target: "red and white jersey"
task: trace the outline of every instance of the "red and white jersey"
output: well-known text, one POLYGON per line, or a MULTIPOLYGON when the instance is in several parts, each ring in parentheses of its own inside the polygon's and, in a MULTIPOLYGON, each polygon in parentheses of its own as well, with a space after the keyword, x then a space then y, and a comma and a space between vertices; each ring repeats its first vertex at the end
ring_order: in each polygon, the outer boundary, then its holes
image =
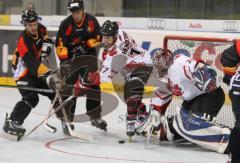
POLYGON ((196 85, 196 81, 192 75, 192 73, 196 71, 196 69, 198 62, 195 60, 186 56, 182 55, 177 55, 175 58, 173 63, 168 70, 167 76, 168 78, 168 83, 174 95, 181 96, 182 96, 183 100, 189 101, 198 96, 206 92, 201 89, 196 85))
POLYGON ((105 49, 103 53, 103 67, 101 71, 100 76, 101 82, 110 82, 114 75, 115 75, 120 71, 124 71, 126 75, 131 72, 132 69, 138 66, 147 65, 152 65, 152 60, 150 55, 130 37, 127 33, 122 30, 119 30, 117 39, 114 45, 108 49, 105 49))
POLYGON ((173 95, 180 96, 182 97, 182 99, 187 101, 191 100, 200 95, 206 92, 197 86, 196 81, 192 75, 192 73, 196 71, 197 65, 200 63, 195 60, 189 57, 182 55, 178 55, 176 56, 175 56, 173 64, 170 67, 165 78, 165 86, 162 82, 158 82, 162 85, 161 86, 159 85, 157 90, 155 92, 155 97, 152 98, 152 104, 156 106, 161 107, 169 103, 169 102, 172 98, 173 95), (163 85, 167 88, 163 92, 163 85))

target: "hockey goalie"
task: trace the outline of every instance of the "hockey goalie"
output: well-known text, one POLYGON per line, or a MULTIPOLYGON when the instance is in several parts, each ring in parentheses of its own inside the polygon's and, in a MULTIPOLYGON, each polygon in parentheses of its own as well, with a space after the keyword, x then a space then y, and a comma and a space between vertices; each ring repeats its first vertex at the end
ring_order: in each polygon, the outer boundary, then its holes
POLYGON ((214 123, 214 117, 216 116, 223 105, 225 100, 225 95, 220 85, 216 71, 202 60, 195 60, 183 55, 173 55, 171 51, 167 49, 160 49, 154 53, 153 57, 154 67, 157 68, 160 79, 159 80, 159 87, 154 91, 154 96, 151 100, 152 114, 161 117, 160 123, 155 125, 155 130, 159 129, 158 125, 162 123, 163 128, 169 141, 175 141, 179 139, 184 139, 208 149, 216 151, 220 153, 225 153, 227 148, 230 131, 229 129, 221 126, 214 123), (174 96, 180 96, 183 100, 182 104, 176 108, 176 113, 171 117, 166 118, 164 115, 166 110, 174 96))

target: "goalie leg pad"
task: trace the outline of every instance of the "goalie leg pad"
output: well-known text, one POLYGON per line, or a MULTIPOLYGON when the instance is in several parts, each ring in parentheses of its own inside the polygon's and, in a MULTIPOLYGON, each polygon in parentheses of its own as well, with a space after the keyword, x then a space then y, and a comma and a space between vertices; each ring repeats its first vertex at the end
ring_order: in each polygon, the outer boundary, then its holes
POLYGON ((176 131, 183 137, 191 142, 201 146, 204 148, 216 151, 219 153, 224 153, 227 147, 230 133, 230 130, 227 128, 220 127, 204 120, 192 114, 189 114, 189 112, 183 108, 178 107, 176 110, 176 114, 173 122, 173 126, 176 131))

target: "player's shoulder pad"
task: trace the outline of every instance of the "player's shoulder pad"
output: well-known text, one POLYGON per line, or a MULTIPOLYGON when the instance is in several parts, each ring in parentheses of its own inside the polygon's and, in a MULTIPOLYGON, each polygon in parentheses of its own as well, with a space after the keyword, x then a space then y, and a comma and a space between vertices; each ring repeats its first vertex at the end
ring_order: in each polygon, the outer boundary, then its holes
POLYGON ((18 44, 19 42, 19 41, 23 36, 25 31, 24 31, 19 35, 18 40, 18 44))
POLYGON ((92 20, 96 22, 98 22, 97 18, 91 14, 87 12, 85 14, 85 18, 88 20, 92 20))
POLYGON ((38 31, 43 38, 46 34, 47 36, 47 27, 40 23, 39 23, 38 27, 38 31))
POLYGON ((41 28, 46 29, 48 28, 41 23, 38 23, 39 26, 37 27, 41 29, 41 28))
POLYGON ((70 23, 71 25, 72 18, 70 14, 69 16, 68 16, 64 19, 61 21, 60 26, 60 27, 64 27, 69 25, 70 23))

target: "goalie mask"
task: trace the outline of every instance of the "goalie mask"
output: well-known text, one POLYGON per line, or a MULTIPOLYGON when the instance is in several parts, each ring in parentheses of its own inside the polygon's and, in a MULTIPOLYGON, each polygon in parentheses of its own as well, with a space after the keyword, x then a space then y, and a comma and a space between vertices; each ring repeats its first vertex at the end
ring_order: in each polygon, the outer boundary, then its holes
POLYGON ((173 62, 173 57, 174 59, 172 52, 170 50, 166 49, 160 49, 158 50, 154 53, 154 54, 152 58, 154 66, 158 69, 159 75, 161 77, 165 76, 164 75, 172 64, 173 62))

